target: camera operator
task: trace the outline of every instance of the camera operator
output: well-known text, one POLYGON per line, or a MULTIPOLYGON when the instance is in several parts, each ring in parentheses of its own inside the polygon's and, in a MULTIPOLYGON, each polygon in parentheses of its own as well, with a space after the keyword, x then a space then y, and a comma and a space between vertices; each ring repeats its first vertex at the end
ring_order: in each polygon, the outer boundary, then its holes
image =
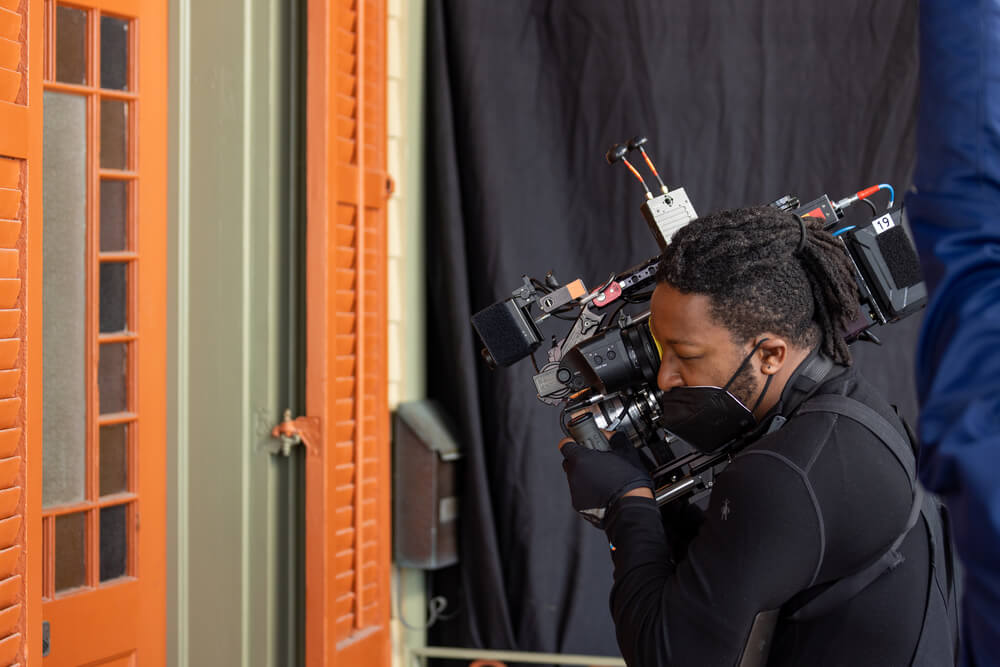
POLYGON ((648 667, 672 665, 954 665, 957 638, 953 563, 938 504, 919 489, 908 431, 888 404, 851 365, 851 355, 841 333, 857 314, 858 296, 848 255, 820 223, 769 207, 729 210, 694 220, 676 233, 663 255, 651 304, 650 328, 662 352, 657 382, 667 400, 691 401, 684 388, 710 386, 724 388, 752 412, 755 423, 742 437, 733 461, 717 477, 701 521, 685 538, 675 515, 663 522, 648 474, 623 434, 613 436, 609 453, 587 449, 567 439, 560 444, 574 507, 606 529, 615 565, 610 603, 619 645, 628 665, 648 667), (856 406, 846 412, 820 399, 856 406))

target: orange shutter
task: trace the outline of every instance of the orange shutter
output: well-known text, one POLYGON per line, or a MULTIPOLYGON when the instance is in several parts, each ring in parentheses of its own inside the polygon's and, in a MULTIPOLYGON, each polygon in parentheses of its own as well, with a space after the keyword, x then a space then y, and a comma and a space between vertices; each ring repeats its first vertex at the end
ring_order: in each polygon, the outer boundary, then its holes
MULTIPOLYGON (((40 429, 28 430, 28 389, 38 405, 30 404, 32 426, 40 425, 40 348, 33 338, 30 351, 26 348, 27 330, 37 337, 40 308, 40 263, 41 47, 42 8, 40 0, 0 0, 0 665, 24 664, 29 657, 28 628, 35 649, 40 649, 41 548, 40 541, 41 461, 39 445, 31 448, 32 458, 27 457, 27 434, 38 440, 40 429), (32 371, 27 373, 26 359, 31 355, 32 371), (29 264, 32 290, 24 289, 28 286, 29 264), (33 310, 28 322, 29 302, 33 310)), ((31 650, 32 662, 40 661, 40 651, 31 650)))
POLYGON ((389 498, 390 473, 387 386, 386 217, 385 0, 308 0, 307 173, 307 337, 306 408, 316 435, 306 438, 306 663, 310 666, 390 665, 390 531, 389 498))

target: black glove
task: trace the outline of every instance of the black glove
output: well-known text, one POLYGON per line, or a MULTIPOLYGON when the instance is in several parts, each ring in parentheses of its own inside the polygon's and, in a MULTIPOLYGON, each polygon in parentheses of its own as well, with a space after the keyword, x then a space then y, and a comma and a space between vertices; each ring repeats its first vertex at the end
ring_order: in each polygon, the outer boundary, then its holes
POLYGON ((564 457, 563 468, 566 474, 570 490, 572 505, 584 518, 599 528, 603 529, 609 508, 627 492, 640 487, 652 488, 652 480, 642 464, 638 452, 623 434, 617 434, 610 441, 612 450, 604 452, 586 448, 574 442, 569 442, 560 449, 564 457))

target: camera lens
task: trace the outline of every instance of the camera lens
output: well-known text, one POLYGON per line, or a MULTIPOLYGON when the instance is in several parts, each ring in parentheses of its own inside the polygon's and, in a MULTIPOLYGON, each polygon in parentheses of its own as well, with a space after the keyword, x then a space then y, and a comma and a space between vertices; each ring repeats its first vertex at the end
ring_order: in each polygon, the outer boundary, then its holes
POLYGON ((578 345, 564 355, 557 376, 560 382, 569 386, 575 391, 589 386, 598 391, 606 394, 644 383, 654 383, 659 365, 659 356, 645 319, 624 328, 613 328, 578 345))
POLYGON ((646 321, 644 320, 622 329, 622 338, 625 349, 629 356, 631 364, 640 379, 646 382, 655 384, 660 362, 660 356, 646 321))

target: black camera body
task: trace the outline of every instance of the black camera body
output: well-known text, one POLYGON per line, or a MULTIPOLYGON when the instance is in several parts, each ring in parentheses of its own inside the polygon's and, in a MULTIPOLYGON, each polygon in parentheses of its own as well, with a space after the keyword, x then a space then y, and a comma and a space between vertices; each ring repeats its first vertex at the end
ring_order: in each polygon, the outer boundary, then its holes
MULTIPOLYGON (((477 312, 471 319, 485 346, 481 354, 491 366, 508 366, 530 356, 535 364, 534 386, 540 401, 562 407, 561 422, 564 432, 578 441, 602 449, 600 431, 623 431, 642 452, 657 486, 656 497, 660 505, 678 498, 696 499, 711 488, 715 474, 732 459, 732 442, 713 451, 702 451, 676 434, 662 418, 660 400, 663 394, 655 383, 661 357, 648 327, 648 305, 659 264, 658 256, 611 277, 593 291, 584 290, 581 280, 561 286, 550 272, 544 282, 523 276, 521 286, 508 298, 477 312), (537 325, 552 316, 565 317, 575 313, 569 331, 562 337, 555 336, 540 368, 534 356, 544 339, 537 325), (625 307, 631 303, 647 309, 635 315, 625 307)), ((844 209, 879 190, 875 187, 834 203, 826 195, 802 205, 793 195, 784 197, 771 204, 798 216, 816 218, 840 240, 854 268, 861 301, 860 317, 843 333, 850 343, 859 339, 879 342, 870 329, 901 319, 925 306, 927 295, 915 249, 905 228, 901 208, 879 213, 869 202, 874 216, 852 226, 844 222, 844 209)), ((697 216, 682 188, 670 191, 661 183, 663 193, 655 197, 648 191, 641 210, 662 251, 675 231, 697 216)))

